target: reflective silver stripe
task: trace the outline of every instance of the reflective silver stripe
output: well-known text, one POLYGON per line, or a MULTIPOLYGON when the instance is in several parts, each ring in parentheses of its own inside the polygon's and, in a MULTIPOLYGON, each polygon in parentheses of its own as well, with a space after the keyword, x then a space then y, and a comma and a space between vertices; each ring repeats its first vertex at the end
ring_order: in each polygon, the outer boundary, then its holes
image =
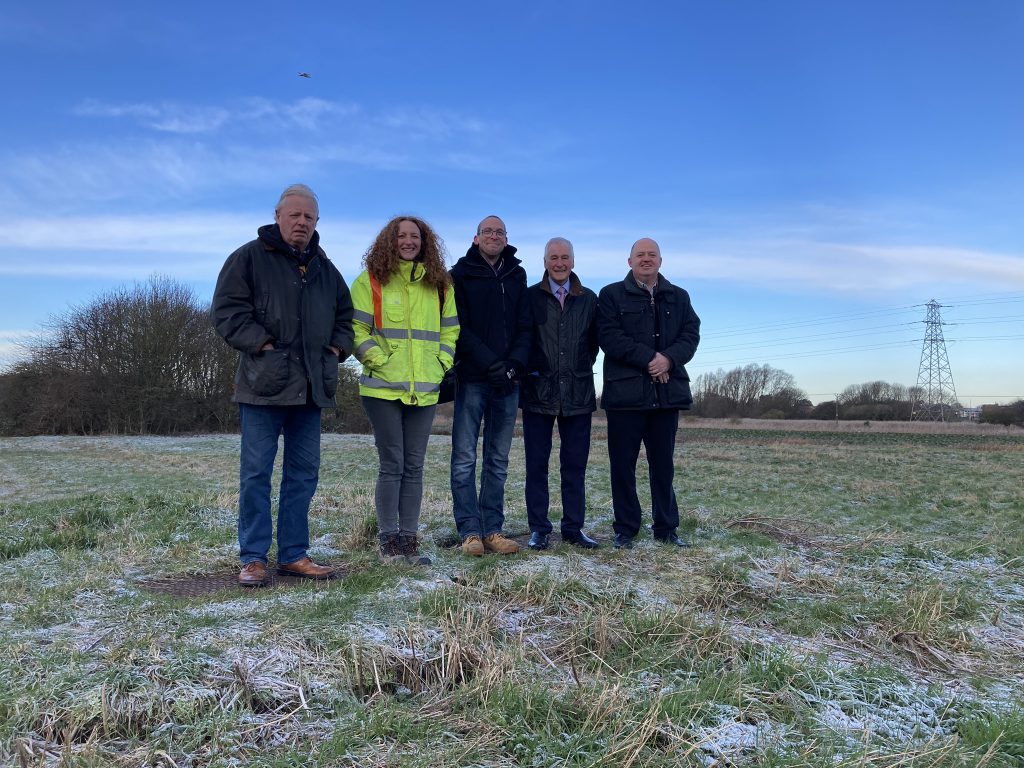
POLYGON ((357 309, 355 309, 353 315, 353 320, 358 320, 372 327, 374 322, 373 314, 357 309))
POLYGON ((385 338, 390 339, 407 339, 411 337, 414 340, 435 342, 440 340, 440 333, 435 331, 413 329, 409 331, 405 329, 393 328, 385 328, 381 329, 377 329, 376 333, 385 338))
POLYGON ((355 355, 357 359, 362 360, 365 354, 370 348, 379 346, 376 341, 371 338, 363 342, 355 351, 355 355))
MULTIPOLYGON (((390 389, 404 391, 408 391, 410 387, 410 382, 390 382, 369 376, 365 375, 360 375, 360 384, 367 387, 379 389, 390 389)), ((439 391, 440 384, 432 382, 413 382, 413 391, 420 393, 426 393, 439 391)))
POLYGON ((449 317, 441 317, 441 327, 448 327, 459 326, 459 320, 457 315, 449 317))
POLYGON ((404 383, 398 382, 390 382, 366 375, 360 375, 360 385, 378 389, 385 389, 408 390, 408 382, 404 383))
POLYGON ((454 358, 454 350, 446 345, 442 343, 440 346, 440 350, 445 352, 454 358))

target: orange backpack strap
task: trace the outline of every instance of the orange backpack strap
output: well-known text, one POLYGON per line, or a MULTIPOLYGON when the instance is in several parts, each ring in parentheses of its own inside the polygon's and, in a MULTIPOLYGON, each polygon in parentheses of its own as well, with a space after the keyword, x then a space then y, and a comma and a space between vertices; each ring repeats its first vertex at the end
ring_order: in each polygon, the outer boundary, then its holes
POLYGON ((383 327, 382 308, 382 290, 379 281, 371 274, 369 278, 371 289, 373 304, 373 312, 375 328, 379 330, 383 327))

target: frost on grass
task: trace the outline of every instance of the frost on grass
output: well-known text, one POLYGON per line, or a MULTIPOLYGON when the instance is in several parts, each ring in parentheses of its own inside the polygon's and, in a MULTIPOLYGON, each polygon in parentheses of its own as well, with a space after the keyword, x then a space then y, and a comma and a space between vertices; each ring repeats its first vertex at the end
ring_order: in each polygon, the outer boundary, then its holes
POLYGON ((751 723, 739 720, 740 714, 734 707, 723 707, 723 716, 721 721, 714 726, 696 729, 696 746, 700 751, 697 757, 707 767, 732 765, 767 748, 782 745, 786 743, 789 730, 786 726, 773 723, 767 720, 751 723))

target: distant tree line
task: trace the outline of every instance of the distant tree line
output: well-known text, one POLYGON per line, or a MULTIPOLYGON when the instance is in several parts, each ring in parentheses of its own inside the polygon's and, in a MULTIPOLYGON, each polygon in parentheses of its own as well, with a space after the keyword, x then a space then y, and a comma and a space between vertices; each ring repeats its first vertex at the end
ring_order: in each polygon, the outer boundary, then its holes
POLYGON ((835 419, 838 406, 839 420, 905 421, 910 420, 915 396, 920 396, 920 389, 878 380, 846 387, 838 396, 837 400, 819 403, 811 412, 809 419, 835 419))
MULTIPOLYGON (((42 335, 26 345, 24 359, 0 376, 0 433, 11 435, 44 434, 166 434, 229 431, 237 429, 238 413, 230 398, 238 355, 212 330, 208 306, 200 303, 189 287, 165 278, 154 278, 146 283, 119 289, 51 320, 42 335)), ((337 413, 324 412, 324 428, 342 431, 366 431, 367 425, 359 403, 355 371, 343 366, 339 397, 342 407, 337 413)))
POLYGON ((915 397, 921 396, 918 388, 878 380, 847 386, 835 399, 812 405, 790 374, 768 365, 751 364, 726 371, 720 370, 698 376, 691 384, 694 400, 692 410, 695 415, 713 418, 738 417, 777 419, 806 419, 876 421, 910 420, 915 397))
MULTIPOLYGON (((51 320, 39 338, 26 345, 24 359, 0 376, 0 434, 167 434, 236 431, 239 411, 230 399, 238 355, 212 330, 208 305, 200 303, 190 288, 167 278, 153 278, 149 282, 109 293, 51 320)), ((691 384, 694 414, 714 418, 747 417, 777 419, 909 420, 917 389, 879 380, 846 387, 835 400, 812 405, 790 374, 769 365, 750 365, 699 375, 691 384)), ((323 411, 324 431, 369 433, 369 424, 359 402, 357 366, 342 365, 336 408, 323 411)), ((980 417, 982 422, 1024 425, 1024 400, 1005 406, 985 406, 980 417)))
POLYGON ((980 418, 980 422, 1008 425, 1015 425, 1024 427, 1024 400, 1018 400, 1006 406, 997 405, 986 405, 982 407, 980 418))
POLYGON ((769 365, 752 364, 727 371, 720 370, 700 375, 690 384, 694 400, 692 409, 695 414, 712 418, 735 417, 776 418, 806 418, 812 407, 804 392, 798 388, 792 375, 769 365))

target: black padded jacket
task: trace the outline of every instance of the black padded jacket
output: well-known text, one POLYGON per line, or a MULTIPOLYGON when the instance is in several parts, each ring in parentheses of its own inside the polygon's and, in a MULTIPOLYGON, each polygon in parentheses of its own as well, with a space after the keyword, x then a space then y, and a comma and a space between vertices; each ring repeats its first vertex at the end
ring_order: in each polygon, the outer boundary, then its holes
POLYGON ((693 309, 687 291, 672 285, 661 273, 657 278, 657 287, 653 296, 636 282, 630 272, 624 280, 606 286, 600 291, 598 305, 598 337, 604 355, 601 407, 610 410, 689 409, 692 399, 685 364, 692 359, 699 343, 700 320, 693 309), (654 383, 646 368, 657 351, 671 359, 672 366, 667 384, 654 383))

